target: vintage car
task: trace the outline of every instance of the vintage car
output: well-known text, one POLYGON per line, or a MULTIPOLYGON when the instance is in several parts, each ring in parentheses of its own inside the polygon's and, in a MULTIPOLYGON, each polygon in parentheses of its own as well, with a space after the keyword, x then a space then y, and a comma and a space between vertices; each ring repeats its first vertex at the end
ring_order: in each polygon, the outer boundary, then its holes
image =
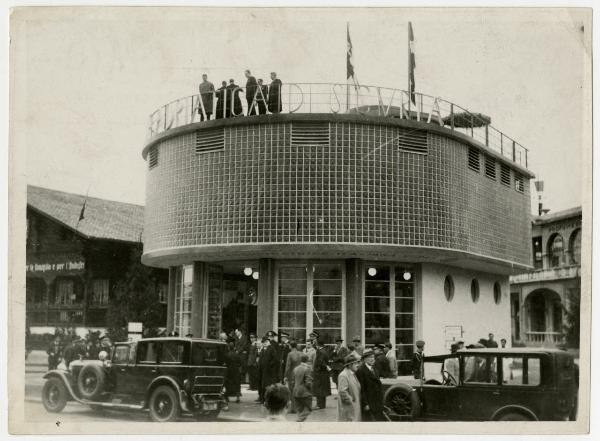
POLYGON ((45 374, 46 381, 42 391, 43 406, 50 412, 61 412, 68 401, 76 401, 96 409, 148 410, 151 419, 158 422, 175 421, 182 413, 191 415, 200 422, 214 420, 226 403, 222 393, 225 371, 223 356, 226 347, 224 343, 212 340, 189 338, 170 337, 142 339, 136 342, 118 343, 114 345, 112 353, 107 360, 85 360, 72 362, 67 370, 52 370, 45 374))
POLYGON ((454 421, 546 421, 575 420, 577 411, 578 383, 578 370, 571 355, 564 351, 553 349, 516 348, 512 349, 472 349, 459 351, 455 354, 425 357, 423 364, 423 379, 399 382, 395 380, 384 380, 385 393, 384 404, 388 410, 387 415, 391 420, 454 421))

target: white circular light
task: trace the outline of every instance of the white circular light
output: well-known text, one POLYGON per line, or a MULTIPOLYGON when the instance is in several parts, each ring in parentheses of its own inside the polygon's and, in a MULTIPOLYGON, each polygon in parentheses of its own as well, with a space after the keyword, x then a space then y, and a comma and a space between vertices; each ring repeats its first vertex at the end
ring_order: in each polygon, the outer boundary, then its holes
POLYGON ((252 276, 255 280, 258 280, 259 278, 259 274, 258 272, 254 272, 253 271, 252 276))
POLYGON ((368 275, 372 277, 376 275, 377 273, 377 272, 376 268, 372 267, 369 267, 367 273, 368 271, 368 275))
POLYGON ((243 271, 244 275, 248 276, 252 275, 253 271, 251 267, 245 267, 243 271))
POLYGON ((409 271, 405 271, 403 274, 403 279, 406 281, 410 280, 412 276, 410 272, 409 271))

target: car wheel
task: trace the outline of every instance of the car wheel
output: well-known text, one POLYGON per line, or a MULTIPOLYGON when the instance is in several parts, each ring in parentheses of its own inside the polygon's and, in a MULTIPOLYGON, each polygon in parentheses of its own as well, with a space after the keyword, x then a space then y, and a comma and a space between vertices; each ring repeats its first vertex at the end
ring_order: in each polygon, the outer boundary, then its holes
POLYGON ((502 415, 499 419, 499 421, 530 421, 532 420, 525 415, 521 413, 513 412, 515 413, 509 413, 502 415))
POLYGON ((179 415, 180 409, 179 401, 175 390, 169 386, 158 386, 152 393, 150 398, 149 409, 151 419, 155 422, 163 422, 176 421, 179 415))
POLYGON ((105 373, 102 367, 97 365, 86 365, 81 370, 77 378, 77 383, 79 392, 82 398, 92 401, 97 400, 104 390, 105 380, 105 373))
POLYGON ((416 391, 415 391, 408 385, 399 384, 394 386, 387 391, 384 397, 384 405, 393 411, 397 416, 407 418, 415 418, 419 416, 420 412, 420 401, 416 391))
POLYGON ((43 386, 42 395, 42 401, 45 408, 48 412, 57 413, 62 411, 66 405, 67 401, 67 392, 62 380, 58 378, 49 378, 43 386))

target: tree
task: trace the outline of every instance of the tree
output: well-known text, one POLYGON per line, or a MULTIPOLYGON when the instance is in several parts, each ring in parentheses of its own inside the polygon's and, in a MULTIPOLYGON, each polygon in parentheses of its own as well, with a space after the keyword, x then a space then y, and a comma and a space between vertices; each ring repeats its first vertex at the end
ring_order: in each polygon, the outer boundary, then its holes
POLYGON ((567 296, 567 303, 564 307, 565 317, 565 326, 564 324, 565 338, 567 347, 574 348, 579 348, 580 342, 580 289, 569 289, 567 296))
POLYGON ((158 332, 158 328, 167 325, 163 321, 163 307, 159 301, 158 279, 152 268, 146 266, 141 263, 142 248, 140 244, 132 250, 127 271, 123 279, 119 280, 116 284, 113 297, 109 302, 107 313, 107 334, 112 341, 127 341, 127 322, 143 322, 144 336, 155 336, 158 332))

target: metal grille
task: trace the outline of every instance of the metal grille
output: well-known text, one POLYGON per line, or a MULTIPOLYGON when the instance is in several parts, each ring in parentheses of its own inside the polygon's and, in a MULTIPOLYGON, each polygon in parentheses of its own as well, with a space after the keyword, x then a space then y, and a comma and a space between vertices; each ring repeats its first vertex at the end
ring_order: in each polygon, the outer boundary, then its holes
POLYGON ((480 168, 480 157, 479 152, 477 149, 473 148, 469 148, 468 155, 468 164, 469 168, 478 172, 479 172, 480 168))
POLYGON ((427 132, 422 130, 406 130, 400 129, 398 139, 398 146, 401 151, 416 153, 427 154, 428 150, 427 139, 427 132))
POLYGON ((485 175, 491 178, 495 179, 496 177, 496 166, 494 158, 490 156, 486 155, 485 158, 485 175))
POLYGON ((148 157, 149 170, 157 166, 158 165, 159 153, 158 148, 155 146, 149 150, 148 157))
POLYGON ((523 177, 520 175, 516 173, 515 174, 515 189, 520 192, 523 192, 524 190, 524 184, 523 177))
POLYGON ((511 182, 511 176, 510 167, 502 163, 501 168, 501 182, 502 184, 510 186, 511 182))
POLYGON ((330 130, 329 123, 292 123, 291 140, 291 146, 329 146, 330 140, 330 130))
POLYGON ((222 150, 224 150, 224 131, 222 127, 217 129, 198 131, 196 133, 196 138, 195 149, 196 153, 201 153, 222 150))

